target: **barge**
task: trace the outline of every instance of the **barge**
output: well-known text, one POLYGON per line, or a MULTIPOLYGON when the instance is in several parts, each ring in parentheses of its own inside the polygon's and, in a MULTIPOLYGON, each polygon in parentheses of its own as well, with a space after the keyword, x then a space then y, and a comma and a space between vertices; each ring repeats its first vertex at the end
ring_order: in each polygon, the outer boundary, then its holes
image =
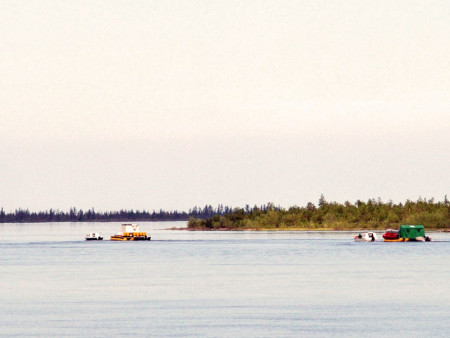
POLYGON ((110 238, 111 241, 134 241, 151 240, 151 237, 146 235, 148 234, 139 230, 139 226, 138 224, 130 223, 125 223, 127 224, 122 224, 122 231, 117 233, 110 238))
POLYGON ((390 229, 386 231, 383 235, 384 242, 399 242, 420 241, 432 241, 431 237, 425 236, 425 230, 423 225, 401 225, 398 230, 394 230, 390 229))

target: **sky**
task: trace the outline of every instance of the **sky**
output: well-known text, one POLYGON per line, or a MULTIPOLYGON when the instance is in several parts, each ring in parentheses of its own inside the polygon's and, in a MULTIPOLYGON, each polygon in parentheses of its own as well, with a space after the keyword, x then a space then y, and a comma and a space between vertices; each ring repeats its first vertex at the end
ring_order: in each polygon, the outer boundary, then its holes
POLYGON ((286 207, 316 203, 322 193, 328 201, 343 202, 379 198, 403 203, 406 199, 433 198, 441 201, 450 190, 450 135, 450 1, 387 0, 223 1, 123 1, 69 0, 63 1, 5 0, 0 2, 0 205, 7 211, 23 208, 38 210, 80 208, 106 211, 121 209, 187 210, 195 205, 258 205, 270 202, 286 207))

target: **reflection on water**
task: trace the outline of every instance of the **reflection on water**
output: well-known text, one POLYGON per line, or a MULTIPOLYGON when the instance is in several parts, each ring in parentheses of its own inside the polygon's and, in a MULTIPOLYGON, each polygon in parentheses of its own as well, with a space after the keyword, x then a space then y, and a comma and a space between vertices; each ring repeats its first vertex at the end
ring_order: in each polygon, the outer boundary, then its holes
POLYGON ((448 321, 450 302, 448 251, 450 247, 450 234, 442 233, 429 234, 439 242, 427 243, 354 243, 351 232, 196 232, 164 230, 186 224, 177 222, 157 223, 141 222, 141 230, 151 233, 152 242, 84 241, 84 234, 94 231, 103 233, 105 239, 120 229, 120 223, 74 223, 8 224, 0 225, 0 314, 0 336, 149 336, 307 336, 447 336, 450 328, 448 321))

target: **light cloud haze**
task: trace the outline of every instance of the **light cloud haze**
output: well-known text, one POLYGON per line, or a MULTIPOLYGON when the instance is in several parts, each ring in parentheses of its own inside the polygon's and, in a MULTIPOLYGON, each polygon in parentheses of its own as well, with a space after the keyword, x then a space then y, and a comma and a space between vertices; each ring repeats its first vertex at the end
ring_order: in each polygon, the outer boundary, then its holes
POLYGON ((287 207, 317 201, 322 192, 328 200, 338 201, 377 198, 399 202, 421 196, 441 200, 450 190, 449 168, 450 90, 450 1, 152 1, 30 1, 0 1, 0 147, 2 162, 0 169, 0 207, 10 210, 21 207, 34 210, 54 208, 65 210, 71 207, 110 210, 122 208, 186 210, 195 205, 224 204, 239 206, 272 202, 287 207))

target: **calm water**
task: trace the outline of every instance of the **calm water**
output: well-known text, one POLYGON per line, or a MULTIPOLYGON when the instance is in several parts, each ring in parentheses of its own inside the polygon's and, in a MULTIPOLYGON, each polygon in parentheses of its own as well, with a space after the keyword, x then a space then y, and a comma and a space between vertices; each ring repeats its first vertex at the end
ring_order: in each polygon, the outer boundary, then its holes
POLYGON ((95 231, 103 233, 106 239, 115 232, 120 231, 120 223, 82 223, 0 224, 0 336, 82 336, 99 337, 122 336, 249 336, 253 337, 334 336, 448 336, 450 331, 450 233, 426 233, 438 241, 430 243, 356 243, 351 240, 352 233, 282 232, 194 232, 163 230, 169 227, 182 226, 186 223, 153 223, 141 222, 141 230, 152 233, 152 242, 85 242, 84 233, 95 231))

